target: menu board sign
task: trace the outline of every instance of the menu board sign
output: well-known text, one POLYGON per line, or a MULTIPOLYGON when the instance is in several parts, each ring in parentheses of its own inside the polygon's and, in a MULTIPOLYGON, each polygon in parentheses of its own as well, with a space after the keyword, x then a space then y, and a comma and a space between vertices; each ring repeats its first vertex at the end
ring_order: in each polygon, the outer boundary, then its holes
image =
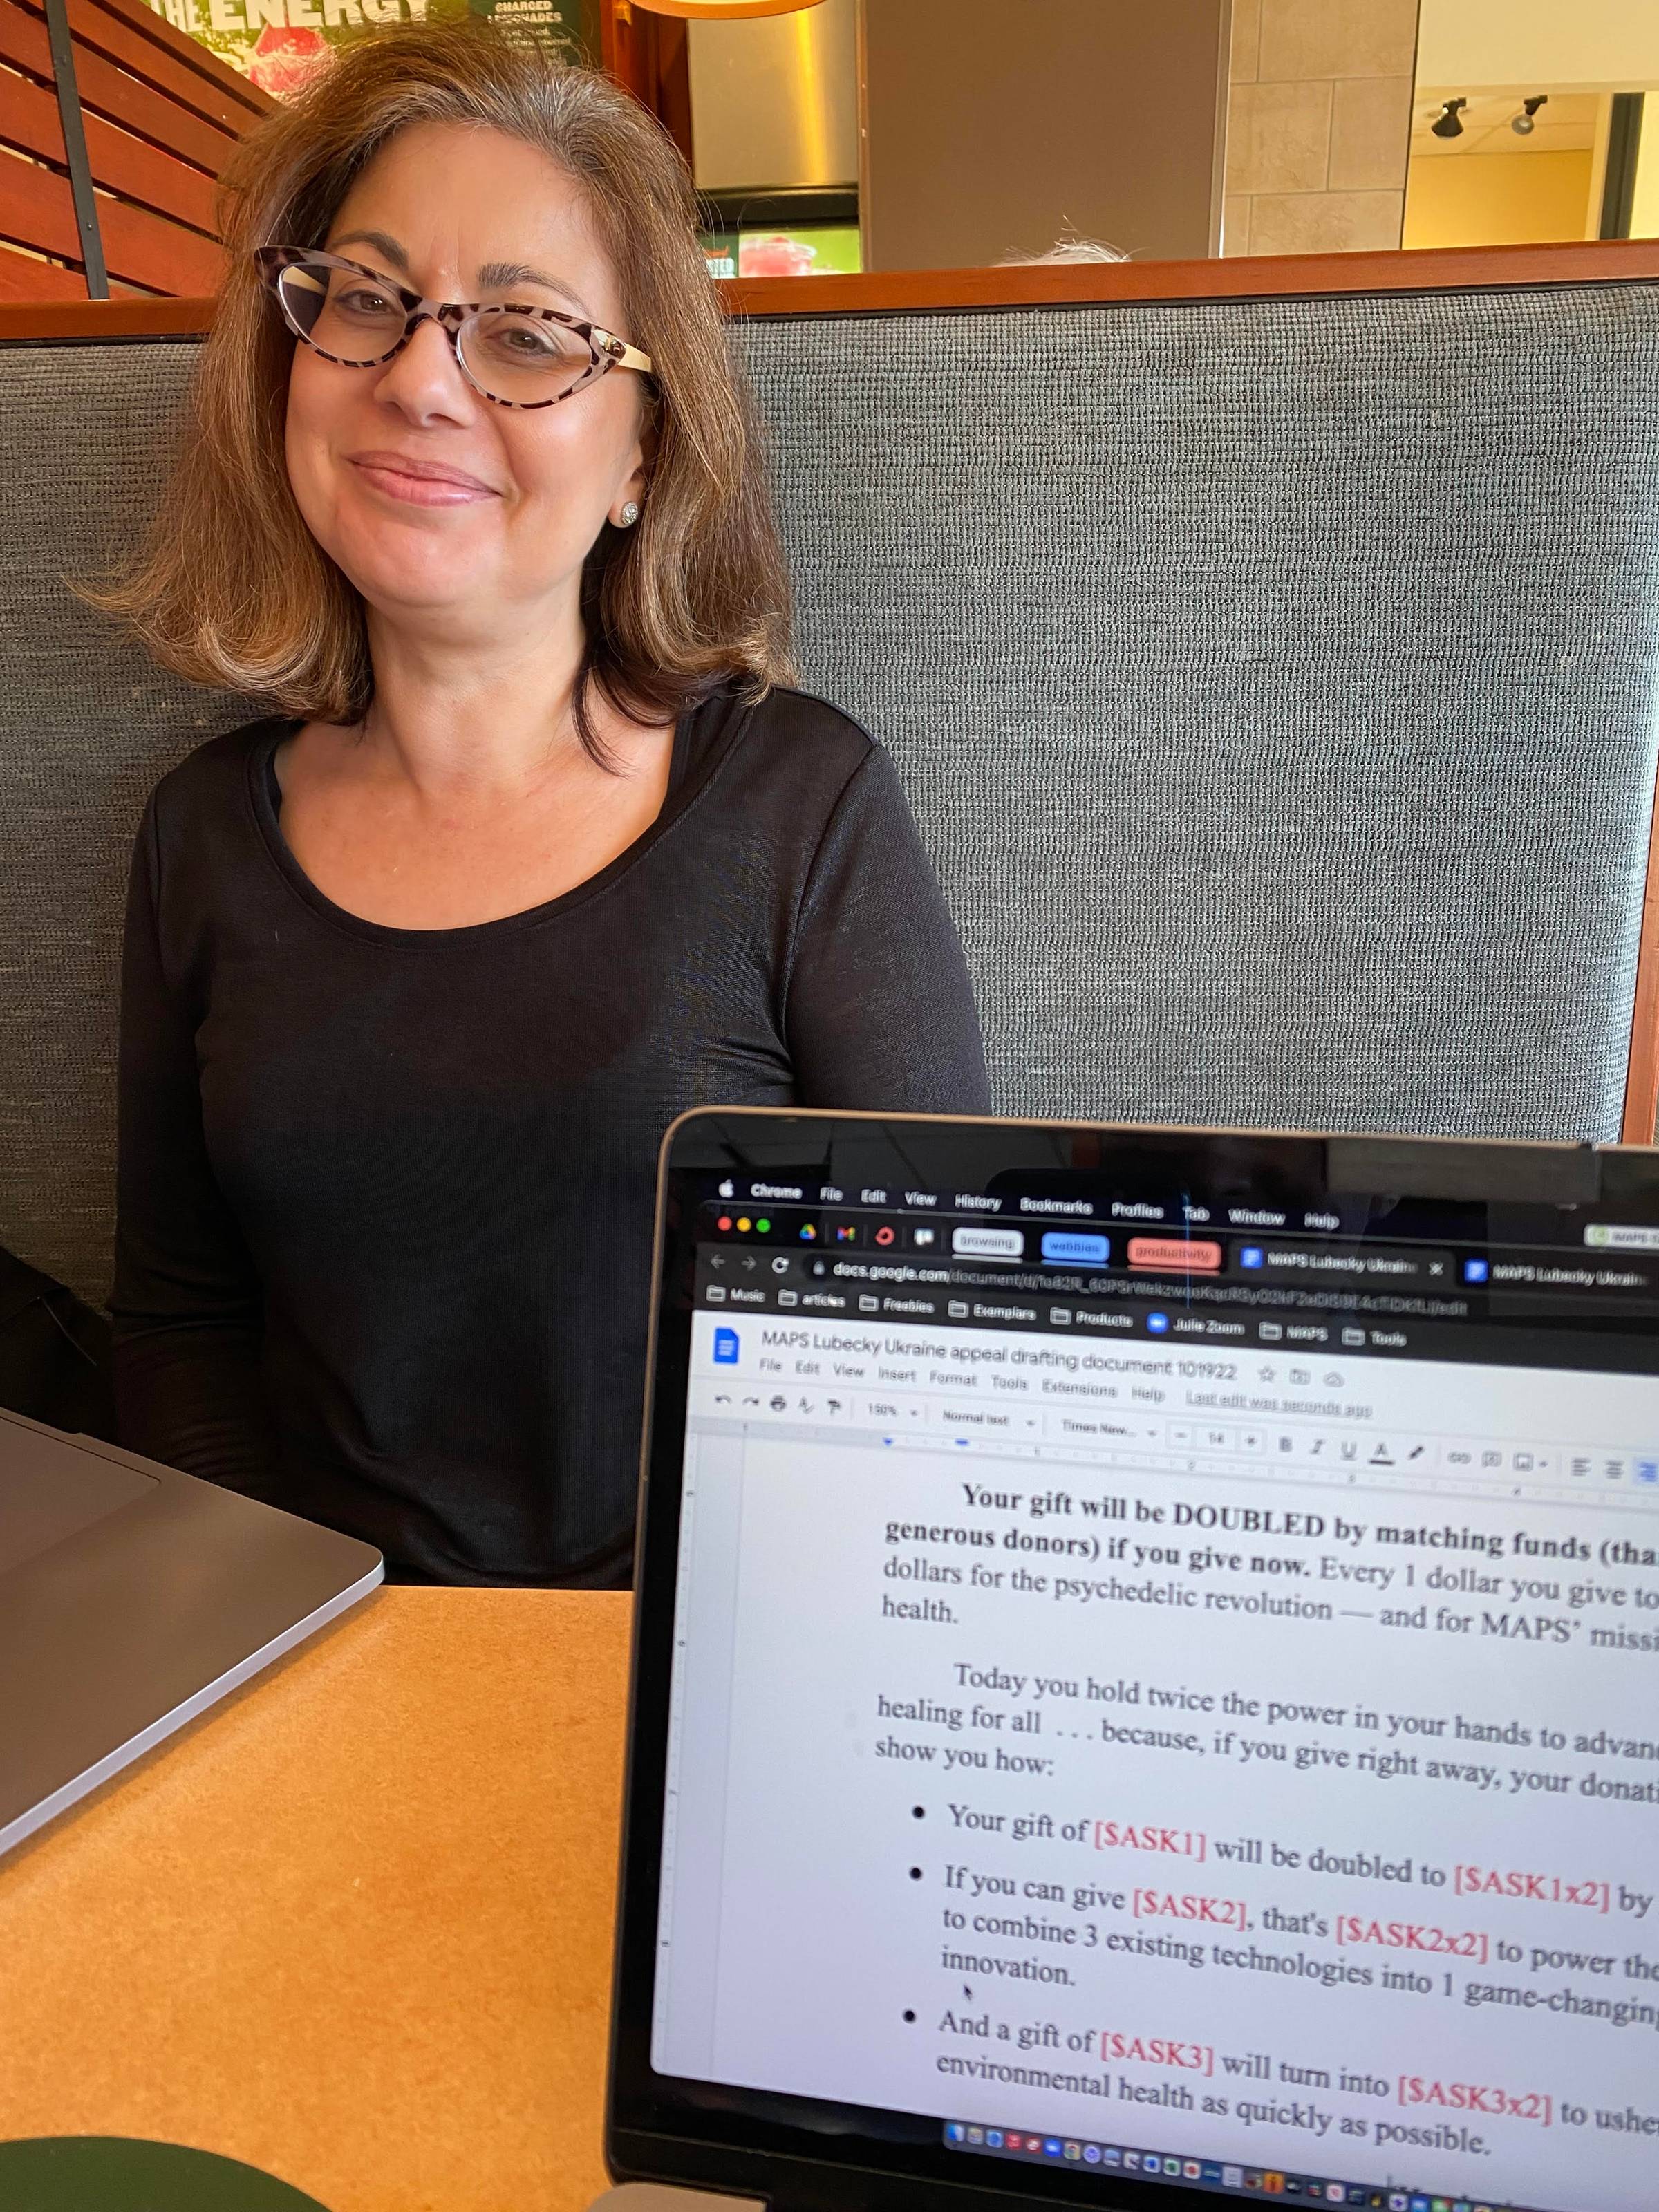
POLYGON ((597 0, 149 0, 158 14, 200 41, 274 97, 292 98, 318 71, 327 68, 338 48, 387 25, 431 21, 482 20, 513 43, 536 46, 581 62, 596 58, 598 52, 597 0))

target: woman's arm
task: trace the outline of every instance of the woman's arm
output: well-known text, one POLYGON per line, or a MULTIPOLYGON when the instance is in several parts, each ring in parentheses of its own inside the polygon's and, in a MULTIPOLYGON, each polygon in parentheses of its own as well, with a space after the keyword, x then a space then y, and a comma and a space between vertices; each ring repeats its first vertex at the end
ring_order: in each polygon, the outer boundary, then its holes
POLYGON ((979 1023, 962 947, 891 762, 874 745, 842 791, 815 856, 800 904, 786 998, 786 1028, 800 1103, 810 1106, 878 1110, 977 1114, 990 1111, 990 1096, 979 1023))
POLYGON ((127 1448, 252 1496, 266 1494, 274 1459, 273 1441, 258 1376, 263 1305, 257 1274, 210 1165, 204 1139, 194 1018, 167 974, 162 944, 161 865, 155 799, 140 829, 130 882, 123 963, 118 1085, 118 1223, 113 1315, 118 1427, 127 1448))

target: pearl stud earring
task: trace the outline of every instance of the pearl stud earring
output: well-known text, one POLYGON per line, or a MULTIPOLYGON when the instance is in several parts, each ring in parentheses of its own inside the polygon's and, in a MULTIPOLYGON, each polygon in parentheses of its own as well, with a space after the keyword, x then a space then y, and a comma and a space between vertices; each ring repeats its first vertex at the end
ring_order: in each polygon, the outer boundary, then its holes
POLYGON ((633 526, 638 520, 641 510, 637 503, 631 501, 624 505, 619 519, 619 526, 625 528, 633 526))

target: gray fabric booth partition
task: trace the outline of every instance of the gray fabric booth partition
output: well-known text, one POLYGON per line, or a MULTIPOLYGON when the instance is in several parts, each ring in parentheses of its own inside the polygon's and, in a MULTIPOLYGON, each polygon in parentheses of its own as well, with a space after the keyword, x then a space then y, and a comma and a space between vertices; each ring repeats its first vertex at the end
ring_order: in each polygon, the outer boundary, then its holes
MULTIPOLYGON (((1625 1090, 1659 724, 1659 283, 1607 283, 1552 289, 750 319, 733 329, 768 418, 796 588, 805 682, 856 714, 895 754, 965 937, 1004 1109, 1115 1119, 1613 1139, 1625 1090)), ((126 851, 148 787, 195 743, 254 710, 167 678, 80 608, 64 585, 127 541, 152 500, 196 350, 193 341, 0 345, 0 592, 7 678, 0 702, 0 1240, 96 1299, 106 1291, 111 1231, 114 986, 126 851)))

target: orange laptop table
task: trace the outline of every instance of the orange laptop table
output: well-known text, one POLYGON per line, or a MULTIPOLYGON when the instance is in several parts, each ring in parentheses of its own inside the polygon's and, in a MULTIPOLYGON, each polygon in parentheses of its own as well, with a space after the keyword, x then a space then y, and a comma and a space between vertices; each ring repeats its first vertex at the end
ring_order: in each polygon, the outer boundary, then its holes
POLYGON ((601 2126, 630 1601, 623 1595, 399 1589, 386 1590, 0 1863, 0 2137, 115 2134, 164 2139, 245 2160, 343 2212, 580 2212, 604 2187, 601 2126))

